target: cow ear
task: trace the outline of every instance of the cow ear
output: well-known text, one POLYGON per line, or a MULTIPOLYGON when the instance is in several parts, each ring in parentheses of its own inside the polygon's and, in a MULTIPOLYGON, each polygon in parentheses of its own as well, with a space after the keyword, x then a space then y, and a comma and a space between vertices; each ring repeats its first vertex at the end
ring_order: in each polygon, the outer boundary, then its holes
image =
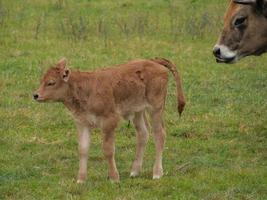
POLYGON ((233 0, 234 3, 241 4, 254 4, 258 1, 256 0, 233 0))
POLYGON ((257 6, 265 17, 267 17, 267 0, 233 0, 234 3, 240 4, 255 5, 257 6))
POLYGON ((63 81, 68 82, 71 72, 70 69, 66 68, 66 70, 65 68, 62 74, 62 77, 63 81))
POLYGON ((267 0, 257 0, 257 7, 264 16, 267 17, 267 0))
POLYGON ((62 70, 66 68, 67 62, 66 58, 63 58, 59 60, 57 64, 57 67, 62 70))
POLYGON ((262 5, 261 6, 263 15, 266 17, 267 17, 267 0, 262 0, 262 5))

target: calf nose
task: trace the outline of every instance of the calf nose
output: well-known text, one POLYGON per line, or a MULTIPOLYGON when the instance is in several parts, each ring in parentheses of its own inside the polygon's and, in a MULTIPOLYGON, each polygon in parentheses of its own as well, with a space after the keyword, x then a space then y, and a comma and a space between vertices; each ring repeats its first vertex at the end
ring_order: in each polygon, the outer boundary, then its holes
POLYGON ((33 94, 33 97, 36 101, 38 99, 39 95, 37 94, 33 94))
POLYGON ((221 56, 221 52, 220 47, 216 46, 215 46, 213 50, 213 53, 215 57, 220 57, 221 56))

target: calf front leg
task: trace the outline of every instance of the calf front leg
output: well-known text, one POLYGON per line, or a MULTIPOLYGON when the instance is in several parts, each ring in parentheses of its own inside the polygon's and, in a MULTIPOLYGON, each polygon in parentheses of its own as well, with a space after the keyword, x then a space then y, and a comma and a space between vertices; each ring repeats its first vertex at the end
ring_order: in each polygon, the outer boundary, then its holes
POLYGON ((115 135, 115 129, 117 125, 118 121, 118 118, 114 116, 114 117, 107 118, 103 123, 103 128, 102 126, 103 134, 103 149, 104 155, 108 162, 108 175, 111 181, 118 182, 119 182, 119 174, 116 166, 115 157, 115 143, 114 139, 115 135))
POLYGON ((79 168, 77 180, 77 183, 82 183, 86 180, 87 174, 87 167, 88 151, 90 143, 90 132, 88 127, 83 125, 78 124, 77 127, 78 131, 79 155, 79 168))

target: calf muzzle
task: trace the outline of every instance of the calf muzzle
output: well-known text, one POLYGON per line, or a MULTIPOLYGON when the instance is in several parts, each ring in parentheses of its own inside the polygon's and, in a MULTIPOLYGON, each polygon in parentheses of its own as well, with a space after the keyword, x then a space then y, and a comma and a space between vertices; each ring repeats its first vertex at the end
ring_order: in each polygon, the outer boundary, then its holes
POLYGON ((34 95, 33 93, 33 99, 36 100, 38 99, 39 95, 35 93, 34 95))

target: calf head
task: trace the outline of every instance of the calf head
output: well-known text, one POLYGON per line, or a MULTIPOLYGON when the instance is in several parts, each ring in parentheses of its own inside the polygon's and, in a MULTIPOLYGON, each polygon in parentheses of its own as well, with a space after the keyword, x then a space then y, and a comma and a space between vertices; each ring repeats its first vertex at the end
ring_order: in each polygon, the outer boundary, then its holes
POLYGON ((65 98, 67 94, 68 88, 68 82, 70 75, 70 71, 66 66, 66 59, 61 59, 57 64, 49 69, 48 70, 44 75, 41 80, 41 84, 39 89, 35 92, 34 91, 33 97, 36 101, 41 102, 51 101, 56 102, 63 101, 65 98))
POLYGON ((217 62, 233 63, 246 56, 253 55, 260 55, 267 51, 267 0, 231 0, 227 13, 225 15, 224 23, 224 27, 218 42, 215 46, 213 50, 214 55, 216 58, 217 62))

